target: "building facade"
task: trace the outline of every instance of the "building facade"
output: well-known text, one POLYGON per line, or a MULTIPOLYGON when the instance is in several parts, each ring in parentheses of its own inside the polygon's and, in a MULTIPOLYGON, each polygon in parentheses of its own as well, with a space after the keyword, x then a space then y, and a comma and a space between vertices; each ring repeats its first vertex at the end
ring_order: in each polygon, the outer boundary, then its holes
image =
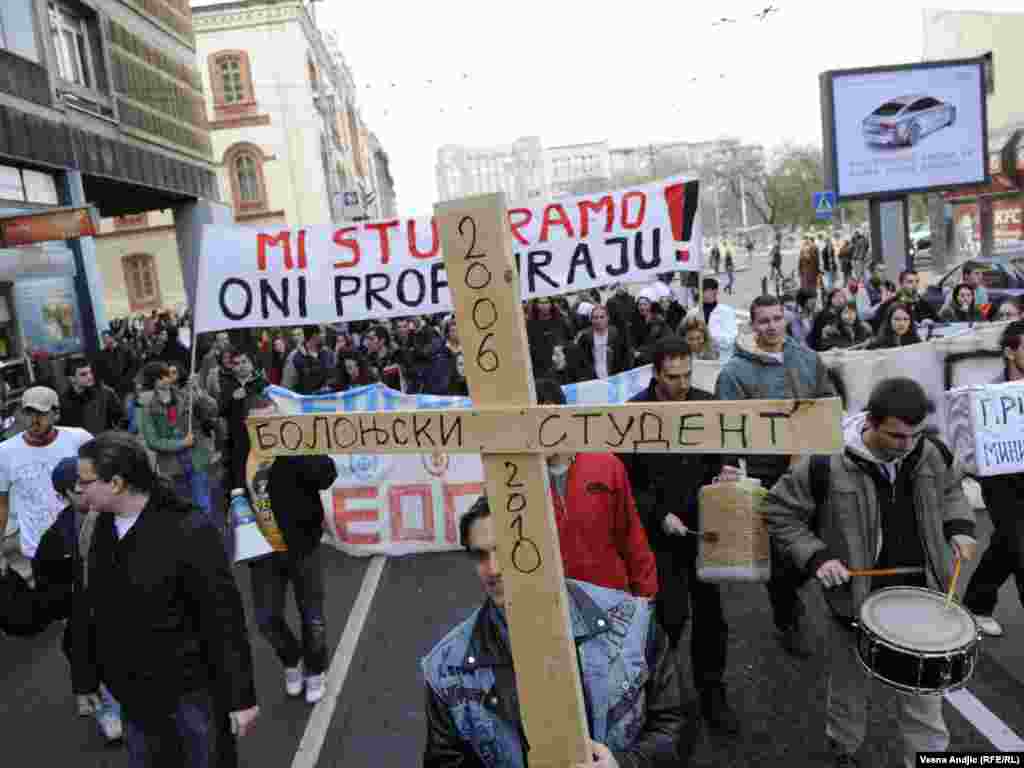
POLYGON ((951 263, 980 254, 1024 258, 1024 83, 1019 76, 1024 67, 1024 52, 1019 43, 1024 31, 1024 13, 997 13, 927 9, 923 11, 924 29, 924 60, 929 61, 983 56, 989 59, 987 83, 988 143, 992 183, 989 187, 960 191, 946 198, 953 208, 952 217, 947 217, 946 239, 951 263))
POLYGON ((548 186, 548 196, 578 195, 601 191, 608 188, 611 180, 610 154, 607 141, 557 146, 546 148, 544 152, 544 160, 548 186))
MULTIPOLYGON (((152 210, 165 210, 179 220, 199 204, 220 199, 213 149, 205 118, 201 74, 196 65, 196 43, 187 0, 1 0, 0 5, 0 216, 64 205, 95 205, 103 217, 131 216, 152 210)), ((58 355, 95 348, 97 330, 106 326, 105 292, 92 237, 0 250, 0 363, 16 364, 24 355, 42 352, 58 355)))
POLYGON ((486 147, 472 147, 457 145, 446 145, 439 148, 436 169, 438 200, 443 202, 464 197, 503 191, 508 202, 528 202, 535 199, 543 199, 549 196, 546 175, 544 152, 539 137, 523 137, 511 143, 486 147))
MULTIPOLYGON (((193 7, 197 60, 219 196, 231 206, 235 223, 257 227, 339 224, 354 216, 380 217, 377 188, 379 174, 375 167, 369 132, 359 113, 354 80, 334 34, 318 30, 301 1, 240 0, 193 7)), ((188 292, 177 262, 173 223, 165 213, 151 210, 144 218, 104 220, 98 248, 99 266, 108 284, 107 303, 114 316, 183 305, 188 292)))

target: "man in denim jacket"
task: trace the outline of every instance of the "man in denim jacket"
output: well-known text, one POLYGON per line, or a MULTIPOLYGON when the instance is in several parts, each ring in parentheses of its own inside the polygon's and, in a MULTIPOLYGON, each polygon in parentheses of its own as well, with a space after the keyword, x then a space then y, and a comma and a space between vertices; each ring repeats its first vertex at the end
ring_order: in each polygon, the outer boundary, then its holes
MULTIPOLYGON (((570 614, 579 660, 594 762, 600 768, 687 765, 693 747, 696 719, 683 701, 676 664, 648 601, 625 593, 568 579, 570 614)), ((426 768, 461 767, 526 768, 529 748, 522 724, 505 617, 501 568, 497 560, 495 531, 486 497, 481 497, 460 521, 460 539, 473 559, 487 599, 469 618, 450 631, 421 662, 426 685, 427 739, 423 763, 426 768)))

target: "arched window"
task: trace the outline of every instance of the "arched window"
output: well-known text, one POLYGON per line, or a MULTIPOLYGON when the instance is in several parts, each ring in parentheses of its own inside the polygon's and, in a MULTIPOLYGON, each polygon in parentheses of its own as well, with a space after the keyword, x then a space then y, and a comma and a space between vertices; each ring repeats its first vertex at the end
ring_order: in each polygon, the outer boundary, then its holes
POLYGON ((240 154, 235 161, 235 174, 239 192, 239 198, 242 202, 247 203, 258 201, 260 197, 259 183, 255 161, 249 154, 240 154))
POLYGON ((252 80, 250 61, 247 52, 240 50, 224 50, 211 53, 208 58, 208 70, 212 89, 214 111, 216 119, 247 114, 255 110, 256 103, 252 80))
POLYGON ((224 154, 224 166, 228 174, 236 213, 241 213, 265 209, 267 205, 267 190, 263 173, 264 154, 258 146, 247 142, 241 142, 231 146, 224 154))
POLYGON ((135 311, 160 306, 162 302, 157 271, 154 258, 151 254, 132 254, 122 257, 122 265, 126 290, 129 299, 131 311, 135 311))

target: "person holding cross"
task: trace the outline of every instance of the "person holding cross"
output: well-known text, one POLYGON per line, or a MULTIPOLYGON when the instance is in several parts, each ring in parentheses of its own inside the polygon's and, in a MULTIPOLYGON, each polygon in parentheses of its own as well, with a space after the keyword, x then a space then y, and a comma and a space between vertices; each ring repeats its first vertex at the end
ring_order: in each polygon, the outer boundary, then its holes
MULTIPOLYGON (((691 638, 692 670, 704 718, 717 734, 734 735, 739 732, 739 722, 726 697, 723 679, 728 641, 728 627, 725 621, 718 584, 698 580, 696 572, 697 541, 690 533, 698 528, 698 491, 717 476, 724 480, 739 480, 739 471, 732 467, 723 467, 720 457, 710 454, 633 453, 619 455, 628 471, 640 514, 656 557, 660 589, 657 601, 658 618, 667 633, 672 649, 677 648, 692 607, 693 623, 691 638)), ((686 341, 675 335, 658 340, 653 352, 653 376, 648 389, 631 398, 631 402, 711 401, 711 394, 691 386, 693 356, 686 341)))
MULTIPOLYGON (((591 768, 687 765, 694 743, 694 720, 684 711, 677 669, 667 638, 656 622, 649 601, 622 592, 567 579, 571 625, 577 648, 590 736, 591 768)), ((501 565, 497 555, 496 527, 486 496, 479 498, 460 520, 460 540, 472 559, 487 598, 471 616, 448 633, 420 663, 426 684, 427 737, 423 760, 424 768, 454 768, 458 766, 485 766, 489 768, 521 768, 527 764, 529 746, 525 741, 510 645, 501 565)))

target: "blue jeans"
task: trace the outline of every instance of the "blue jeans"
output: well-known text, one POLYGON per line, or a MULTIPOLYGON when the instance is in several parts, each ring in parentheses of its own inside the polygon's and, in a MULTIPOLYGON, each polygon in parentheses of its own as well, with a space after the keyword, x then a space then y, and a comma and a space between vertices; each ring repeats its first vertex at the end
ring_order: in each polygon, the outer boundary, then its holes
POLYGON ((286 668, 295 668, 302 658, 306 675, 322 674, 326 669, 328 664, 324 612, 324 580, 321 549, 318 545, 310 554, 302 558, 296 558, 287 553, 276 553, 250 562, 255 621, 261 633, 271 645, 286 668), (296 602, 302 625, 302 642, 301 646, 285 620, 284 607, 286 592, 289 582, 294 589, 296 602))
POLYGON ((141 720, 133 719, 131 712, 124 712, 123 719, 125 738, 130 768, 165 768, 187 766, 191 768, 226 768, 231 759, 223 756, 232 753, 234 738, 231 734, 228 717, 215 706, 211 693, 206 690, 197 690, 183 695, 173 711, 161 717, 150 716, 141 720))

